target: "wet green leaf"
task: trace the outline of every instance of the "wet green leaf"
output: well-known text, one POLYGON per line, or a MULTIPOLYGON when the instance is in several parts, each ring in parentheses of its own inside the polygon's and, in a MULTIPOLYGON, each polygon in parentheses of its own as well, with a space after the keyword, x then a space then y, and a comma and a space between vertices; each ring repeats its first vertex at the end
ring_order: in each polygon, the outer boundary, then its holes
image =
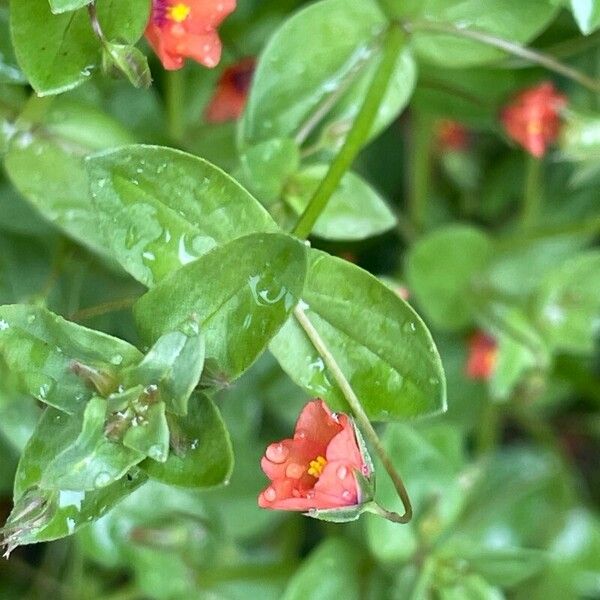
MULTIPOLYGON (((396 223, 396 218, 377 191, 360 177, 349 171, 343 177, 340 184, 313 228, 312 234, 330 240, 359 240, 380 234, 394 227, 396 223)), ((303 212, 328 170, 328 165, 314 165, 299 172, 290 179, 284 190, 284 198, 299 215, 303 212)))
POLYGON ((142 465, 143 470, 152 478, 168 484, 193 488, 208 488, 223 484, 227 484, 233 468, 233 456, 230 439, 220 414, 212 401, 204 395, 192 396, 187 417, 169 417, 169 424, 171 443, 171 453, 164 465, 153 461, 145 461, 142 465))
POLYGON ((198 383, 203 369, 205 350, 204 339, 199 330, 187 327, 185 332, 171 332, 161 336, 139 364, 123 372, 122 376, 127 388, 132 384, 157 385, 161 399, 165 402, 168 411, 184 416, 187 412, 188 399, 198 383))
POLYGON ((91 190, 101 227, 105 232, 111 253, 131 275, 146 285, 152 285, 217 246, 250 233, 261 231, 276 231, 277 227, 268 214, 254 198, 224 172, 204 160, 173 149, 151 146, 130 146, 89 158, 86 162, 91 182, 91 190))
MULTIPOLYGON (((374 70, 378 62, 381 38, 386 22, 375 3, 370 0, 349 3, 345 0, 323 0, 306 8, 287 20, 271 39, 261 56, 254 78, 247 106, 243 117, 241 138, 245 144, 255 144, 276 137, 297 137, 302 143, 315 126, 321 131, 328 129, 327 135, 337 144, 343 138, 365 95, 374 70)), ((380 131, 394 119, 410 98, 415 82, 416 69, 410 53, 406 49, 398 58, 397 67, 378 114, 372 133, 380 131)))
MULTIPOLYGON (((12 0, 10 13, 12 37, 18 61, 32 86, 39 95, 57 94, 73 88, 87 80, 100 61, 101 52, 100 43, 94 35, 86 8, 61 14, 52 14, 47 0, 12 0)), ((131 0, 127 2, 115 2, 111 0, 97 0, 98 19, 107 39, 122 39, 128 43, 135 43, 141 36, 148 21, 150 4, 147 0, 131 0)))
POLYGON ((437 327, 444 330, 460 329, 466 326, 472 321, 474 308, 471 303, 473 298, 473 285, 477 276, 489 262, 493 255, 493 246, 488 237, 481 231, 466 225, 450 225, 423 238, 412 247, 406 262, 406 272, 409 288, 426 316, 437 327))
POLYGON ((190 264, 180 269, 141 298, 134 307, 134 313, 142 334, 149 340, 157 339, 163 332, 175 330, 191 318, 198 323, 205 339, 207 359, 213 359, 226 380, 237 377, 255 361, 285 321, 302 293, 306 271, 306 246, 294 238, 281 234, 253 234, 233 241, 217 248, 190 264))
POLYGON ((54 458, 47 465, 39 483, 41 488, 55 490, 68 490, 78 492, 93 491, 110 485, 122 478, 129 470, 144 458, 144 453, 123 446, 108 439, 105 435, 105 427, 107 404, 104 398, 94 397, 88 402, 83 415, 82 427, 77 439, 54 458))
POLYGON ((37 487, 50 461, 78 438, 82 421, 80 417, 68 415, 53 408, 46 408, 32 437, 27 444, 21 458, 15 480, 14 498, 17 506, 28 490, 37 490, 38 495, 49 500, 54 508, 48 523, 41 528, 30 531, 23 531, 20 537, 20 543, 25 544, 61 538, 73 533, 82 526, 102 516, 113 506, 145 481, 146 477, 137 470, 109 486, 93 491, 44 491, 37 487))
MULTIPOLYGON (((394 421, 422 414, 438 412, 445 409, 445 378, 437 350, 428 330, 412 308, 381 282, 366 272, 352 264, 313 249, 310 255, 310 265, 303 300, 307 305, 306 314, 325 342, 360 399, 369 417, 374 420, 394 421)), ((313 395, 323 397, 333 408, 348 410, 346 402, 321 358, 296 320, 291 317, 271 343, 270 349, 284 369, 294 381, 313 395)))
POLYGON ((118 368, 123 368, 138 362, 142 356, 136 348, 121 340, 70 322, 42 308, 23 305, 7 305, 0 307, 0 356, 18 382, 20 389, 45 403, 71 413, 76 412, 95 394, 91 382, 95 375, 102 380, 112 380, 116 388, 114 376, 118 368), (90 378, 82 370, 94 371, 90 378))
POLYGON ((12 138, 5 160, 6 171, 15 188, 46 218, 83 245, 102 255, 107 255, 106 244, 98 226, 98 219, 90 198, 87 176, 83 163, 82 156, 90 152, 111 146, 124 144, 131 141, 130 134, 112 119, 97 109, 60 98, 54 102, 40 124, 32 124, 32 130, 19 133, 12 138))
POLYGON ((142 419, 134 419, 123 438, 123 445, 156 461, 162 463, 166 461, 169 453, 169 430, 164 402, 157 402, 147 406, 142 419))

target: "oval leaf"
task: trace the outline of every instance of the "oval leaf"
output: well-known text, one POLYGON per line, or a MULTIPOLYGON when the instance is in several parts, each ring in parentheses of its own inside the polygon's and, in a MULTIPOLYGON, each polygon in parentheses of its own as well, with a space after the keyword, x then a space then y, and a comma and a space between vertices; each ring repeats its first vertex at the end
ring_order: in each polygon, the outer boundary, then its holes
POLYGON ((215 247, 247 234, 262 231, 277 231, 277 226, 262 206, 234 180, 218 168, 204 160, 177 150, 153 146, 136 145, 122 148, 89 158, 86 162, 91 184, 91 191, 98 215, 100 227, 104 230, 112 255, 133 276, 146 285, 153 285, 169 274, 215 247))
POLYGON ((196 488, 205 488, 227 483, 233 468, 233 454, 230 439, 219 411, 211 400, 203 395, 196 395, 190 400, 189 413, 186 417, 169 417, 169 425, 171 440, 171 452, 167 461, 162 464, 148 460, 142 463, 142 469, 152 478, 168 484, 196 488))
MULTIPOLYGON (((289 18, 275 34, 261 55, 242 122, 242 141, 247 144, 256 144, 274 137, 299 137, 302 142, 308 137, 311 122, 322 128, 337 124, 344 128, 356 113, 365 96, 380 54, 380 34, 388 23, 372 0, 349 3, 345 0, 323 0, 308 7, 289 18)), ((409 51, 404 51, 398 58, 397 68, 381 106, 373 131, 380 131, 394 119, 410 98, 415 82, 415 66, 409 51)))
POLYGON ((207 358, 215 361, 225 378, 235 378, 247 369, 261 353, 285 321, 302 293, 306 271, 306 246, 294 238, 281 234, 253 234, 233 241, 212 251, 176 272, 141 298, 134 307, 135 317, 141 331, 148 340, 157 339, 163 332, 175 330, 192 318, 198 323, 205 338, 207 358))
MULTIPOLYGON (((330 350, 361 401, 369 417, 374 420, 389 421, 445 410, 445 378, 437 350, 429 332, 414 310, 381 282, 366 272, 352 264, 313 249, 310 256, 310 264, 303 300, 307 303, 306 314, 330 350)), ((289 376, 313 395, 320 396, 337 409, 348 410, 347 404, 322 360, 295 318, 290 318, 271 343, 270 349, 289 376)))
POLYGON ((95 394, 88 377, 82 376, 83 368, 92 371, 100 377, 111 378, 117 369, 136 364, 143 356, 135 347, 124 341, 70 322, 42 308, 24 305, 6 305, 0 307, 0 357, 7 367, 10 374, 16 378, 20 389, 45 403, 70 413, 76 412, 95 394))
MULTIPOLYGON (((336 190, 312 230, 312 234, 329 240, 360 240, 383 233, 396 225, 396 218, 380 195, 365 181, 358 175, 350 172, 345 174, 336 190)), ((302 214, 320 183, 327 173, 328 165, 314 165, 301 171, 289 179, 284 191, 284 197, 298 215, 302 214)))
MULTIPOLYGON (((12 37, 18 62, 38 95, 58 94, 73 88, 89 79, 92 70, 99 64, 101 57, 100 43, 93 33, 88 13, 85 8, 61 14, 52 14, 48 0, 11 0, 10 11, 12 37)), ((122 39, 128 43, 135 43, 141 36, 148 21, 150 6, 149 0, 129 0, 125 2, 114 2, 110 0, 97 0, 98 19, 107 39, 122 39)))

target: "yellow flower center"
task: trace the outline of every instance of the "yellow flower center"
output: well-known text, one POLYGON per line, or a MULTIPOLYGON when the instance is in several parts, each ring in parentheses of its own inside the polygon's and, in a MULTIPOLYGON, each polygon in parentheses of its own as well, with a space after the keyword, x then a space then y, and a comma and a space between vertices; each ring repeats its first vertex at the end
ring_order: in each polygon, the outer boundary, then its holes
POLYGON ((327 460, 323 456, 319 456, 315 458, 317 459, 312 460, 309 464, 308 474, 316 478, 319 478, 323 470, 327 463, 327 460))
POLYGON ((187 5, 183 3, 179 3, 169 7, 167 10, 168 17, 173 21, 180 23, 186 20, 189 15, 192 9, 187 5))

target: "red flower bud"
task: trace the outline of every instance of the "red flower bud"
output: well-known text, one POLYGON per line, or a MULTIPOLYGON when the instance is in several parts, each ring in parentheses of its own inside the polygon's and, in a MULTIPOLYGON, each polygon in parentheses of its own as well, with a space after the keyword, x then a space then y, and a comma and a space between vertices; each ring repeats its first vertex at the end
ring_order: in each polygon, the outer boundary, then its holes
POLYGON ((478 380, 488 380, 492 375, 495 367, 497 356, 497 342, 491 337, 482 332, 475 332, 469 340, 469 354, 466 369, 467 376, 471 379, 478 380))
POLYGON ((215 93, 205 111, 205 120, 210 123, 221 123, 238 119, 243 113, 256 63, 254 57, 248 57, 229 67, 225 70, 218 81, 215 93))
POLYGON ((504 108, 501 114, 501 119, 508 136, 519 144, 535 157, 542 157, 545 153, 548 145, 554 142, 558 137, 560 126, 559 112, 567 105, 567 97, 557 92, 551 82, 546 82, 522 92, 508 105, 504 108))

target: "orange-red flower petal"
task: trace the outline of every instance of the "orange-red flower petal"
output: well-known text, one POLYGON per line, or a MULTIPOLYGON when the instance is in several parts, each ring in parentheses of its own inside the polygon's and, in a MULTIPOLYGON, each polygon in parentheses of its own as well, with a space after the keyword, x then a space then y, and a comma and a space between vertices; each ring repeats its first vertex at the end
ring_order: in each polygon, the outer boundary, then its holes
POLYGON ((296 424, 294 437, 269 445, 261 462, 261 467, 272 483, 259 495, 258 504, 263 508, 298 511, 338 508, 360 504, 361 494, 356 475, 357 470, 368 477, 371 473, 361 452, 352 421, 346 414, 333 413, 322 400, 317 399, 308 403, 301 413, 296 424))
POLYGON ((186 58, 190 58, 209 68, 216 67, 221 57, 221 43, 216 29, 221 23, 236 7, 236 0, 153 0, 153 7, 151 17, 145 32, 145 36, 167 70, 176 70, 182 68, 186 58))

